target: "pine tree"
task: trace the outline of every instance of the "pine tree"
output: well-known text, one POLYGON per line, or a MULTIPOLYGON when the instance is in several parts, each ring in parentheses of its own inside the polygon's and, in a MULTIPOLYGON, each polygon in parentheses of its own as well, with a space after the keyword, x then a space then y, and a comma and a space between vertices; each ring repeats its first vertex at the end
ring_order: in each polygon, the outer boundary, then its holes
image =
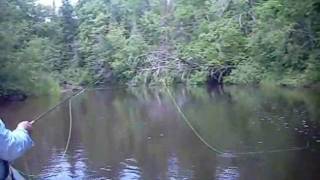
POLYGON ((75 38, 77 30, 77 23, 74 15, 74 11, 73 7, 70 3, 69 0, 63 0, 63 2, 62 6, 60 10, 61 15, 61 19, 63 42, 63 47, 61 61, 59 70, 61 70, 66 67, 70 66, 72 60, 74 59, 75 55, 75 47, 74 49, 75 38))

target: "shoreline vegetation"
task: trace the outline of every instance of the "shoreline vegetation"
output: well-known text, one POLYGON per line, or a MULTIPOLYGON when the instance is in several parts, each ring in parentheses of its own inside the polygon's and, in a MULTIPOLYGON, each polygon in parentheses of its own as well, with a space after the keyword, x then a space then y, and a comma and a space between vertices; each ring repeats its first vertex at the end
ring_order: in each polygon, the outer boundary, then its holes
MULTIPOLYGON (((313 84, 301 86, 290 86, 282 84, 281 85, 277 84, 230 84, 212 85, 208 84, 204 85, 198 85, 194 87, 205 87, 211 89, 220 89, 224 87, 225 86, 232 86, 234 85, 247 87, 245 86, 253 86, 262 88, 266 87, 267 88, 285 88, 304 89, 320 92, 320 83, 315 83, 317 84, 313 84)), ((27 95, 22 92, 22 93, 11 94, 6 96, 0 96, 0 105, 5 103, 8 102, 25 101, 30 96, 28 95, 27 95)), ((84 87, 80 86, 75 86, 71 85, 67 87, 61 87, 59 91, 54 93, 59 95, 63 94, 74 93, 82 89, 84 89, 84 87)), ((108 87, 104 87, 101 89, 106 89, 114 87, 112 86, 106 86, 108 87)), ((145 86, 151 88, 155 86, 159 86, 160 85, 156 85, 152 86, 145 86)), ((125 87, 129 88, 129 86, 122 86, 120 87, 125 87)), ((132 86, 132 88, 136 87, 137 86, 132 86)), ((174 84, 177 85, 179 84, 174 84)), ((100 89, 102 88, 97 88, 100 89)))
POLYGON ((63 0, 62 7, 56 7, 54 0, 51 6, 44 6, 33 0, 24 1, 18 0, 5 0, 0 2, 0 100, 23 100, 29 96, 47 94, 55 94, 83 87, 122 84, 129 86, 152 86, 162 84, 172 85, 182 83, 188 86, 199 85, 243 84, 248 85, 269 85, 320 89, 320 2, 316 0, 229 0, 116 0, 109 1, 101 0, 80 0, 73 6, 69 0, 63 0))

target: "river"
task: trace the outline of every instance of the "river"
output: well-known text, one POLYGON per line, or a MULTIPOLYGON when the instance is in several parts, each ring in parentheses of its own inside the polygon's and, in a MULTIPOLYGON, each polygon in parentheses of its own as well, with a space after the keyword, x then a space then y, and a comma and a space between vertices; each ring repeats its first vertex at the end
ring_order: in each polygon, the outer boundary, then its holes
MULTIPOLYGON (((70 132, 70 124, 68 103, 63 104, 36 123, 32 134, 35 144, 32 150, 12 164, 18 169, 26 173, 36 175, 35 179, 119 179, 123 180, 140 179, 152 180, 161 179, 189 179, 248 180, 252 179, 267 180, 273 179, 278 180, 302 180, 320 179, 320 93, 312 90, 268 87, 261 88, 236 86, 228 86, 223 88, 192 88, 180 87, 167 89, 158 87, 152 88, 109 89, 89 90, 72 99, 72 127, 70 132), (64 155, 69 136, 70 143, 64 155)), ((25 102, 13 102, 0 105, 0 115, 9 128, 13 129, 19 120, 28 120, 57 103, 62 97, 46 97, 28 98, 25 102)))

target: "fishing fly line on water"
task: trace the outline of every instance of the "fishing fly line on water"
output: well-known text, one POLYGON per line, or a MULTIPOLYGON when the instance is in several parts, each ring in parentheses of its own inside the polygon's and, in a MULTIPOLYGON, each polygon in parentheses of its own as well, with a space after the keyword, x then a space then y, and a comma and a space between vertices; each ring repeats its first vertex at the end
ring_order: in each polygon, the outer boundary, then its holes
POLYGON ((180 107, 177 103, 175 99, 172 95, 168 87, 166 86, 165 86, 168 92, 169 96, 170 97, 178 112, 181 116, 182 118, 186 123, 195 135, 199 138, 202 143, 206 145, 209 149, 215 152, 216 153, 221 154, 225 153, 223 151, 217 148, 212 146, 203 138, 202 137, 195 129, 190 122, 180 107))
POLYGON ((165 84, 165 87, 172 102, 175 107, 182 118, 189 127, 191 130, 201 142, 211 150, 216 153, 223 156, 228 157, 238 157, 239 155, 243 156, 248 155, 262 154, 273 153, 287 152, 292 151, 298 151, 306 149, 310 148, 309 147, 309 142, 307 142, 306 146, 300 147, 295 147, 283 149, 278 149, 268 150, 262 151, 264 150, 258 151, 254 151, 234 152, 230 152, 224 151, 221 149, 213 146, 208 143, 192 125, 191 123, 185 114, 176 101, 168 87, 165 84))
MULTIPOLYGON (((63 104, 69 100, 69 122, 70 122, 69 126, 69 130, 67 142, 62 155, 63 158, 66 154, 70 143, 72 128, 72 124, 73 120, 72 115, 72 101, 71 103, 72 98, 73 98, 80 95, 84 92, 89 89, 89 87, 85 87, 87 88, 82 89, 71 95, 66 98, 50 108, 46 111, 45 111, 38 115, 30 121, 31 124, 35 124, 38 122, 49 113, 56 109, 58 107, 63 104)), ((18 171, 21 174, 29 179, 31 179, 39 177, 38 175, 29 174, 17 169, 14 170, 18 171)), ((93 83, 93 84, 97 84, 101 82, 101 80, 98 80, 93 83)))
MULTIPOLYGON (((87 88, 82 89, 66 98, 50 108, 46 111, 38 115, 30 121, 33 125, 34 124, 38 122, 49 113, 51 112, 61 105, 68 101, 69 101, 69 130, 67 142, 62 154, 62 157, 66 157, 65 156, 68 150, 71 138, 72 130, 73 119, 72 112, 72 98, 74 98, 80 95, 86 91, 89 90, 89 87, 85 87, 87 88)), ((23 172, 23 171, 16 169, 14 169, 18 172, 29 179, 39 178, 41 176, 23 172)), ((103 88, 104 90, 109 89, 113 89, 111 88, 103 88)), ((96 84, 98 81, 94 83, 96 84)))
MULTIPOLYGON (((31 121, 32 123, 33 124, 37 122, 47 114, 62 104, 68 100, 69 101, 68 105, 69 113, 69 129, 67 142, 64 149, 62 153, 62 158, 64 158, 68 150, 71 138, 72 130, 73 119, 72 112, 72 98, 73 98, 83 93, 86 89, 83 89, 73 95, 70 96, 56 105, 51 108, 47 111, 41 114, 36 118, 31 121)), ((40 176, 38 175, 30 174, 17 169, 14 169, 18 172, 29 179, 40 178, 40 176)))
POLYGON ((73 121, 72 112, 72 99, 70 99, 69 102, 69 130, 67 142, 62 155, 62 157, 63 159, 66 154, 68 150, 71 138, 72 128, 73 121))
MULTIPOLYGON (((295 147, 284 149, 278 149, 263 151, 257 151, 235 152, 228 152, 216 147, 209 144, 192 125, 191 123, 185 114, 176 101, 171 92, 167 86, 165 86, 165 87, 172 102, 175 107, 182 118, 191 130, 200 141, 207 147, 212 151, 220 155, 228 157, 237 157, 240 155, 251 155, 258 154, 275 153, 293 151, 298 151, 303 150, 309 148, 309 143, 307 143, 307 145, 303 147, 295 147)), ((30 121, 33 125, 34 124, 36 123, 46 115, 64 103, 68 101, 69 101, 68 107, 69 111, 69 130, 67 142, 65 147, 62 153, 62 157, 66 157, 65 156, 68 150, 70 144, 72 131, 73 122, 72 107, 72 98, 76 97, 80 95, 88 89, 89 88, 85 88, 81 90, 80 90, 74 94, 71 95, 57 104, 52 107, 48 110, 42 113, 35 118, 30 121)), ((29 179, 40 178, 40 176, 26 173, 20 170, 16 169, 17 173, 18 172, 29 179)))

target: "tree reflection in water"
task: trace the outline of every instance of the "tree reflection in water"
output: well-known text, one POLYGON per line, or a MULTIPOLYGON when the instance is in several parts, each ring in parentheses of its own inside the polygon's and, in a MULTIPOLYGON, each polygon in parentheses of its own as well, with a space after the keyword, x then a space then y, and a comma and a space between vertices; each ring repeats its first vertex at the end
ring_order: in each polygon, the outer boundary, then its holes
MULTIPOLYGON (((90 179, 94 178, 127 179, 298 179, 319 179, 319 140, 319 118, 320 96, 317 92, 274 88, 231 87, 207 88, 194 88, 178 87, 170 89, 175 99, 194 127, 209 143, 226 151, 237 152, 264 150, 297 146, 304 146, 309 140, 311 149, 301 151, 243 156, 235 158, 219 156, 211 151, 204 145, 199 140, 182 120, 172 103, 165 89, 157 87, 153 88, 139 88, 89 91, 73 100, 74 127, 72 132, 70 148, 65 159, 60 158, 67 140, 69 125, 67 106, 62 106, 50 114, 36 126, 33 134, 36 144, 33 150, 23 159, 14 164, 18 168, 34 174, 39 174, 45 179, 70 178, 90 179)), ((13 124, 15 120, 31 117, 55 102, 45 98, 31 99, 22 104, 7 105, 0 110, 2 117, 13 124)))

